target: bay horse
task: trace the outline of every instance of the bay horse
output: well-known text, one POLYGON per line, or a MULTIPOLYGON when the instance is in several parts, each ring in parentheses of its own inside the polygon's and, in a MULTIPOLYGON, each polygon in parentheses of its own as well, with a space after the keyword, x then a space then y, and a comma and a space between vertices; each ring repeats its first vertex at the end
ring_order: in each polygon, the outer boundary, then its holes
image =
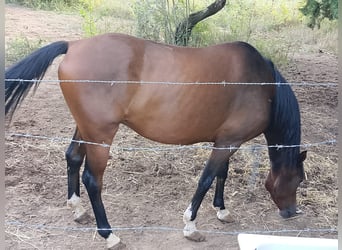
MULTIPOLYGON (((197 188, 189 206, 185 211, 183 218, 185 224, 184 237, 198 242, 204 240, 204 236, 197 230, 195 220, 202 200, 216 177, 216 184, 213 205, 218 208, 217 217, 223 221, 228 221, 232 218, 224 203, 224 189, 230 157, 241 144, 263 133, 269 146, 282 145, 281 147, 269 147, 269 155, 271 166, 265 185, 277 207, 281 216, 287 218, 296 214, 296 191, 304 176, 303 162, 306 157, 306 151, 300 153, 299 147, 290 145, 300 145, 301 135, 300 113, 296 97, 288 84, 256 84, 260 83, 287 83, 270 60, 266 59, 252 46, 243 42, 226 43, 200 48, 195 48, 171 46, 122 34, 105 34, 90 38, 73 41, 57 41, 39 49, 6 70, 5 93, 5 111, 7 116, 11 117, 30 89, 41 81, 47 69, 57 56, 65 54, 58 70, 60 86, 66 102, 76 123, 76 129, 72 139, 111 145, 120 124, 124 124, 143 136, 160 143, 186 145, 201 142, 213 142, 214 147, 199 180, 197 188), (84 82, 79 80, 113 81, 113 84, 104 84, 84 82), (234 84, 208 84, 223 82, 234 84), (231 146, 234 150, 222 150, 231 146), (167 84, 171 82, 183 84, 167 84)), ((109 147, 71 142, 66 152, 68 183, 68 204, 73 209, 76 221, 82 219, 86 210, 80 205, 80 168, 85 158, 82 181, 86 188, 94 213, 99 234, 106 239, 108 248, 116 247, 122 244, 120 238, 114 235, 108 222, 101 196, 103 177, 109 155, 109 147)))

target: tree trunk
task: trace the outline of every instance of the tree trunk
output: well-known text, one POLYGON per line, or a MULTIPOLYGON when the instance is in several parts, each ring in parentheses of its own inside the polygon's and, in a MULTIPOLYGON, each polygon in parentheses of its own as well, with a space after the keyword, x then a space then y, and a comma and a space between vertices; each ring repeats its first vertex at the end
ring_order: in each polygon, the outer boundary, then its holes
POLYGON ((192 30, 197 23, 205 19, 206 18, 215 14, 219 11, 225 6, 226 2, 226 0, 216 0, 216 1, 203 10, 190 14, 188 18, 187 18, 178 25, 176 29, 175 36, 175 44, 185 46, 187 46, 192 30))

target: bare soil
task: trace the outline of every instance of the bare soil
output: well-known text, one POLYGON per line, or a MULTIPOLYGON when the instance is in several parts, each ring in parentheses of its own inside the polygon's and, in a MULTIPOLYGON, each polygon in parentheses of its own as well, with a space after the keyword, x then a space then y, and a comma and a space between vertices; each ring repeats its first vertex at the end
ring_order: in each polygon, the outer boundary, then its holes
MULTIPOLYGON (((319 231, 324 228, 337 228, 337 145, 322 145, 308 148, 308 158, 305 163, 308 179, 300 187, 298 193, 298 203, 304 214, 288 220, 281 219, 263 184, 269 169, 267 152, 263 150, 256 152, 249 150, 238 151, 231 159, 229 178, 226 184, 226 202, 235 219, 234 223, 222 223, 216 219, 216 212, 212 207, 213 189, 209 190, 198 213, 198 228, 205 231, 206 241, 197 243, 184 239, 182 233, 183 224, 182 216, 195 190, 199 176, 210 152, 204 149, 160 151, 149 152, 143 151, 123 151, 117 147, 137 147, 164 146, 145 139, 123 126, 116 136, 111 156, 105 175, 103 198, 109 220, 112 226, 120 228, 115 232, 124 242, 128 249, 238 249, 236 232, 285 230, 276 235, 337 238, 337 233, 319 231), (302 230, 311 229, 303 232, 287 232, 286 230, 302 230)), ((69 144, 62 142, 14 137, 7 135, 5 148, 6 176, 6 249, 105 249, 105 242, 95 231, 95 219, 84 225, 74 223, 72 213, 66 206, 67 192, 66 165, 63 154, 69 144)), ((6 129, 7 134, 12 132, 55 137, 71 138, 75 126, 57 83, 42 83, 39 89, 24 102, 6 129)), ((81 21, 79 17, 65 14, 33 10, 6 4, 6 43, 21 35, 34 39, 40 38, 48 42, 64 39, 70 40, 81 37, 81 21)), ((293 87, 299 100, 302 116, 302 144, 311 144, 337 138, 337 87, 306 87, 293 87)), ((329 53, 320 53, 318 49, 316 53, 294 55, 289 66, 281 70, 289 82, 323 82, 338 83, 337 56, 329 53)), ((82 202, 92 216, 93 214, 86 192, 82 185, 81 190, 82 202)), ((56 60, 45 79, 57 79, 56 70, 59 60, 56 60)), ((260 137, 252 141, 250 145, 257 143, 264 144, 264 139, 260 137)))

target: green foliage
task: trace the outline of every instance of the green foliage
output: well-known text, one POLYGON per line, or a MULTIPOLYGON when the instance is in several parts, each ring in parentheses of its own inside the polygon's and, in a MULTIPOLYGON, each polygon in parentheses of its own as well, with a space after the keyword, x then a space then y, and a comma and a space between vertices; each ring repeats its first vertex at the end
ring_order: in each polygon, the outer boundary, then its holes
POLYGON ((114 0, 104 0, 100 5, 96 7, 95 11, 98 16, 102 18, 106 17, 111 18, 119 18, 127 20, 129 19, 133 19, 133 13, 131 8, 130 7, 130 1, 114 0))
POLYGON ((173 38, 178 21, 183 19, 185 16, 184 1, 180 1, 176 4, 172 4, 168 1, 162 0, 136 0, 132 6, 134 15, 136 19, 135 28, 135 34, 140 37, 157 41, 161 41, 166 43, 173 44, 173 38))
POLYGON ((316 25, 319 29, 322 21, 325 18, 332 20, 338 19, 338 0, 307 0, 305 6, 301 8, 300 9, 300 10, 303 14, 309 18, 308 26, 313 29, 316 25))
POLYGON ((79 0, 80 4, 80 7, 79 12, 82 18, 83 18, 83 22, 82 27, 85 34, 88 37, 95 35, 99 33, 96 26, 97 19, 94 14, 94 9, 102 3, 102 0, 79 0))
POLYGON ((280 39, 274 38, 276 39, 256 39, 256 40, 252 42, 253 46, 265 57, 270 59, 278 66, 276 67, 281 67, 286 66, 289 62, 289 54, 290 54, 293 47, 291 44, 285 43, 280 39))
POLYGON ((279 1, 257 0, 247 0, 243 1, 235 0, 231 0, 221 14, 218 21, 218 16, 214 17, 217 24, 227 31, 231 40, 239 40, 248 41, 253 37, 258 34, 275 30, 278 31, 301 21, 302 18, 299 11, 293 11, 298 7, 296 1, 279 1))
MULTIPOLYGON (((297 1, 289 1, 247 0, 243 1, 237 0, 230 0, 223 10, 211 17, 197 24, 193 30, 189 44, 191 46, 203 46, 223 42, 240 40, 248 42, 255 46, 262 54, 271 59, 278 64, 286 64, 288 56, 294 44, 292 41, 284 43, 283 37, 279 37, 279 32, 294 25, 300 25, 301 21, 304 18, 298 10, 299 6, 297 1), (276 35, 273 37, 264 37, 267 32, 276 35)), ((174 43, 174 34, 177 24, 183 20, 188 14, 208 6, 213 1, 196 1, 197 4, 201 3, 201 6, 190 6, 189 1, 172 1, 175 5, 170 5, 170 1, 152 0, 134 1, 133 9, 136 19, 135 34, 138 36, 158 41, 170 43, 174 43)))
POLYGON ((217 31, 222 31, 215 42, 222 41, 236 41, 238 40, 248 42, 258 49, 264 56, 270 58, 278 65, 285 65, 288 61, 288 55, 294 47, 294 41, 285 34, 285 30, 300 26, 303 18, 302 14, 298 11, 299 5, 298 1, 280 1, 258 0, 247 0, 243 1, 237 0, 230 0, 222 12, 214 16, 212 20, 217 31))
POLYGON ((44 41, 40 39, 38 40, 30 40, 26 37, 22 36, 18 36, 20 37, 17 37, 13 40, 5 44, 7 45, 5 51, 5 63, 6 65, 10 65, 18 61, 29 54, 33 51, 41 47, 44 42, 44 41))
POLYGON ((220 33, 213 24, 214 23, 208 22, 203 21, 199 23, 193 28, 189 43, 190 46, 198 47, 203 46, 205 46, 213 44, 213 41, 217 40, 217 37, 220 36, 220 33))
POLYGON ((133 15, 129 3, 118 0, 79 0, 80 4, 79 3, 78 11, 83 20, 82 28, 86 37, 93 36, 102 33, 106 33, 116 31, 120 31, 125 33, 129 33, 126 28, 126 24, 129 18, 132 18, 133 15))
MULTIPOLYGON (((199 10, 207 6, 208 3, 201 1, 201 5, 195 5, 194 1, 184 0, 173 1, 163 0, 140 0, 142 1, 135 0, 132 6, 133 12, 135 16, 135 35, 148 39, 173 44, 175 43, 174 39, 176 28, 189 14, 199 10)), ((210 43, 210 36, 215 29, 210 23, 205 20, 196 25, 192 32, 189 43, 190 46, 202 46, 210 43)))
MULTIPOLYGON (((320 49, 335 53, 337 49, 337 20, 329 21, 329 15, 320 22, 321 29, 311 30, 303 23, 309 19, 299 9, 304 6, 304 0, 273 1, 267 0, 229 0, 223 10, 199 23, 194 27, 188 46, 201 46, 239 40, 249 42, 259 50, 262 54, 271 59, 277 64, 286 64, 288 55, 299 50, 310 52, 320 49)), ((137 35, 137 36, 168 43, 174 43, 174 35, 177 25, 191 13, 201 10, 211 4, 213 0, 130 0, 124 1, 118 0, 15 0, 6 0, 6 3, 24 3, 28 5, 42 6, 48 3, 59 3, 69 7, 83 17, 83 29, 86 36, 90 36, 101 33, 114 32, 120 32, 137 35)), ((320 11, 328 10, 329 5, 322 5, 320 11)), ((331 14, 331 18, 337 17, 337 11, 331 14)), ((336 0, 329 0, 332 5, 336 0)), ((321 4, 324 0, 316 0, 321 4)), ((335 10, 334 6, 329 10, 335 10)), ((61 6, 57 10, 63 10, 61 6)), ((56 10, 55 6, 52 10, 56 10)))

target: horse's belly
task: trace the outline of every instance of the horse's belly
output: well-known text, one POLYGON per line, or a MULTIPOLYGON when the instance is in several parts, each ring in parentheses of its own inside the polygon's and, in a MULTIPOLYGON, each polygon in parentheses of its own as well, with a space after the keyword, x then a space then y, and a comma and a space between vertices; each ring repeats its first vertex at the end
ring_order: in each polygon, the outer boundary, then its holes
POLYGON ((195 86, 191 85, 187 86, 158 86, 143 87, 139 89, 131 100, 126 110, 123 123, 145 137, 158 142, 170 144, 190 144, 200 142, 211 142, 223 139, 229 137, 243 137, 247 136, 265 123, 264 117, 268 117, 267 112, 268 106, 267 101, 262 100, 260 105, 260 98, 264 99, 261 93, 257 94, 251 88, 231 86, 229 88, 221 85, 205 86, 207 85, 195 86), (248 102, 243 101, 246 98, 248 102), (238 132, 238 136, 234 135, 238 132))
POLYGON ((209 130, 211 129, 206 130, 200 129, 192 126, 191 128, 182 125, 178 126, 172 126, 166 123, 162 123, 158 122, 160 123, 155 123, 151 124, 147 123, 138 125, 127 123, 129 124, 125 124, 144 137, 154 141, 167 144, 171 144, 186 145, 195 143, 200 142, 210 142, 214 141, 215 135, 215 131, 209 130))
POLYGON ((186 107, 176 107, 176 105, 168 104, 170 105, 165 104, 153 109, 151 108, 137 109, 137 111, 128 115, 129 118, 124 123, 138 133, 145 137, 158 142, 170 144, 189 144, 206 141, 214 141, 218 130, 225 121, 227 116, 226 112, 217 108, 211 110, 186 107))

